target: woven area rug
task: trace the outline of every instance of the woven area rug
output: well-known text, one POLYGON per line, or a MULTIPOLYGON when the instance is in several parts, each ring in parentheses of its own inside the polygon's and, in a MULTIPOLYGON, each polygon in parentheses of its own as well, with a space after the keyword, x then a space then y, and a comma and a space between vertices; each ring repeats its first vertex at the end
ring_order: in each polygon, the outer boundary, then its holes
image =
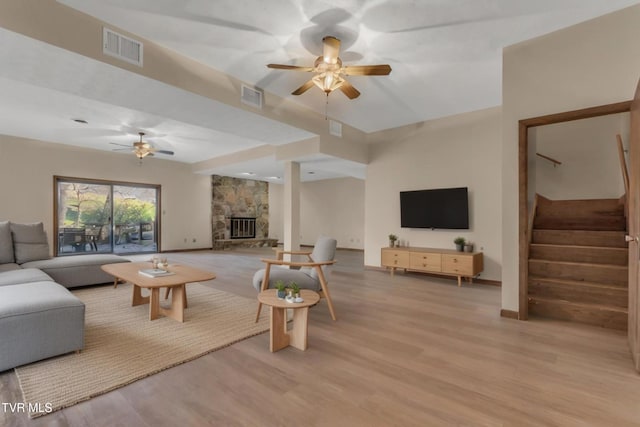
MULTIPOLYGON (((69 354, 23 366, 15 369, 26 402, 50 403, 55 411, 118 388, 142 378, 266 331, 269 327, 268 316, 261 316, 260 323, 255 323, 257 300, 244 298, 194 283, 187 285, 188 307, 185 311, 185 322, 181 323, 165 317, 149 322, 149 305, 131 307, 131 284, 119 285, 117 289, 109 286, 81 289, 72 292, 86 304, 85 323, 85 347, 80 354, 69 354)), ((46 414, 37 412, 29 414, 31 418, 46 414)))

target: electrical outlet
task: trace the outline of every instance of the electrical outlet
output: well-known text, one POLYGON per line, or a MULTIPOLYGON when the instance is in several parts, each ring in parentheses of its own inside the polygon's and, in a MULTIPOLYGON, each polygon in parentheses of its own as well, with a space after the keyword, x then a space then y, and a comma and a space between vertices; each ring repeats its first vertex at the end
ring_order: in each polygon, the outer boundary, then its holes
POLYGON ((184 243, 187 243, 187 238, 184 238, 184 243))
POLYGON ((194 243, 196 243, 197 239, 196 241, 196 238, 193 238, 192 241, 194 243))

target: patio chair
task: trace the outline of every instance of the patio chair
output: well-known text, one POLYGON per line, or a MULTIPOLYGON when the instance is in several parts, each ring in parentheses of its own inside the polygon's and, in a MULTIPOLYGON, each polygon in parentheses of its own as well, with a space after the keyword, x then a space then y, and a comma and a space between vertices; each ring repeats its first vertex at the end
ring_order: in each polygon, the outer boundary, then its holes
MULTIPOLYGON (((280 280, 287 284, 294 281, 301 289, 309 289, 318 292, 322 298, 326 298, 332 320, 336 320, 335 314, 328 287, 328 277, 331 267, 336 261, 334 260, 337 242, 335 239, 327 237, 319 237, 312 252, 302 251, 277 251, 277 259, 261 259, 266 265, 265 269, 261 269, 254 274, 253 281, 253 286, 259 291, 274 287, 276 282, 280 280), (307 256, 308 260, 300 262, 283 260, 285 253, 294 256, 307 256), (299 269, 290 269, 281 267, 299 267, 299 269)), ((258 309, 256 317, 256 323, 261 313, 262 304, 258 302, 258 309)))

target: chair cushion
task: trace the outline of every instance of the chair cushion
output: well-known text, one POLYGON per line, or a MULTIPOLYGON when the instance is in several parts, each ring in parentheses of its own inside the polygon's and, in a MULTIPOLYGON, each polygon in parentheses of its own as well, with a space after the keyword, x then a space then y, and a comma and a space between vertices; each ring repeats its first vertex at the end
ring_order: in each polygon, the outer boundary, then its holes
MULTIPOLYGON (((322 262, 334 260, 337 244, 337 240, 329 237, 321 236, 317 240, 312 253, 311 254, 311 258, 316 262, 322 262)), ((304 272, 316 280, 318 280, 317 269, 310 267, 303 267, 299 270, 304 272)), ((327 281, 330 269, 330 265, 321 267, 327 281)))
MULTIPOLYGON (((277 267, 272 267, 269 276, 269 284, 268 288, 274 288, 277 281, 282 280, 288 286, 290 282, 294 282, 302 289, 308 289, 318 291, 321 289, 319 281, 313 278, 300 270, 293 270, 277 267)), ((261 269, 254 274, 253 281, 253 285, 256 290, 260 291, 262 282, 264 278, 265 269, 261 269)))
POLYGON ((11 234, 10 224, 7 220, 3 222, 0 222, 0 264, 13 263, 14 261, 14 257, 13 242, 11 234))
POLYGON ((12 234, 15 260, 19 265, 29 261, 40 260, 49 258, 49 249, 46 232, 44 230, 43 223, 20 224, 11 222, 10 225, 12 234))

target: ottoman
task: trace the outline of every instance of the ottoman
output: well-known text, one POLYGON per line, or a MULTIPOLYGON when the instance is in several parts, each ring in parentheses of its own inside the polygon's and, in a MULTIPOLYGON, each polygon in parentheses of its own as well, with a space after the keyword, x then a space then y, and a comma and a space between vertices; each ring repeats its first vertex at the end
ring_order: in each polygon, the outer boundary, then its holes
POLYGON ((42 281, 15 285, 0 286, 0 371, 54 356, 82 349, 84 341, 84 319, 85 305, 64 287, 52 281, 42 281))

